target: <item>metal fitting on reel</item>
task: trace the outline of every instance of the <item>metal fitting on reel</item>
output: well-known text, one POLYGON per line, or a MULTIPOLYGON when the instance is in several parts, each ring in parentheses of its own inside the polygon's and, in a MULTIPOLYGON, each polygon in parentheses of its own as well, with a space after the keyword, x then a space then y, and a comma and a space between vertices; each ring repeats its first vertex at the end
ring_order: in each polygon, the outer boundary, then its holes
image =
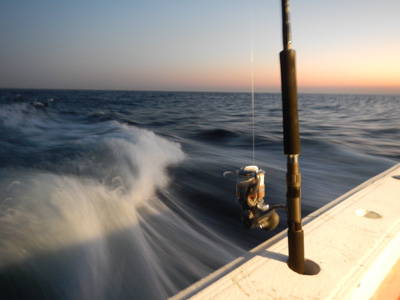
POLYGON ((236 187, 236 200, 242 207, 241 217, 244 226, 248 228, 258 228, 266 230, 272 230, 279 224, 279 217, 275 210, 275 209, 283 207, 279 206, 275 206, 269 209, 269 205, 264 203, 265 189, 264 180, 265 172, 256 166, 246 166, 236 171, 237 178, 236 187))
POLYGON ((237 202, 243 206, 250 208, 260 205, 264 203, 265 190, 264 179, 265 172, 256 166, 246 166, 237 171, 237 179, 236 190, 237 202))

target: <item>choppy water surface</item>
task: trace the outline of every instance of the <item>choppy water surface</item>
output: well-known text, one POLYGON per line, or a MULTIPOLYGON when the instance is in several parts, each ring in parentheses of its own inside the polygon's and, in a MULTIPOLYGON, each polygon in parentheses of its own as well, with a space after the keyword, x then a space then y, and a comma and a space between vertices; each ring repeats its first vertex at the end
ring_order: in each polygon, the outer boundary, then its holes
MULTIPOLYGON (((0 299, 164 299, 220 267, 285 228, 286 215, 280 214, 281 225, 272 232, 243 229, 240 219, 240 207, 235 204, 235 184, 222 177, 222 173, 252 163, 252 127, 250 95, 229 93, 115 92, 80 91, 0 90, 0 299)), ((400 96, 299 95, 299 110, 302 150, 300 157, 300 171, 302 175, 302 200, 304 216, 327 203, 369 178, 400 161, 400 96)), ((286 162, 283 154, 281 100, 279 94, 256 94, 255 120, 256 164, 266 171, 266 201, 272 204, 284 203, 286 162)))

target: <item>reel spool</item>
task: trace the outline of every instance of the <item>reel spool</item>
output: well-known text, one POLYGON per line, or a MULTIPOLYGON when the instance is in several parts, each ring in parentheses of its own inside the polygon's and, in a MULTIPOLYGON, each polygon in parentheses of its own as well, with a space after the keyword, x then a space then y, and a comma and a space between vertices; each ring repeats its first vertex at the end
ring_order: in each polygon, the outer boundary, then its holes
POLYGON ((247 166, 237 170, 237 177, 236 190, 237 202, 243 206, 247 206, 249 208, 255 207, 264 203, 265 189, 264 180, 265 172, 256 166, 247 166))
POLYGON ((237 178, 236 183, 236 202, 242 206, 242 214, 241 214, 243 225, 248 228, 260 228, 266 230, 272 230, 279 224, 279 217, 275 210, 279 207, 274 207, 269 210, 269 205, 264 203, 265 191, 265 186, 264 181, 265 173, 266 172, 253 165, 243 167, 236 171, 237 178))

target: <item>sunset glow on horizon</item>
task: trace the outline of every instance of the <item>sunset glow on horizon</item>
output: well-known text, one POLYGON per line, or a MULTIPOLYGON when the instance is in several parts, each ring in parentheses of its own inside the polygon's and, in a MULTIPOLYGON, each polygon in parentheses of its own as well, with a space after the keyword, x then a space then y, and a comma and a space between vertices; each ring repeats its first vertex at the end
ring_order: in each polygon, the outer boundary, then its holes
MULTIPOLYGON (((128 90, 221 91, 245 92, 251 90, 251 70, 254 69, 254 87, 256 92, 280 92, 279 53, 282 49, 280 1, 204 1, 200 2, 174 1, 164 2, 157 0, 143 2, 119 1, 112 3, 103 0, 92 4, 75 1, 68 2, 50 1, 19 3, 6 1, 0 2, 0 42, 2 46, 0 53, 0 88, 108 89, 128 90), (253 66, 250 56, 254 55, 253 66)), ((312 0, 306 1, 291 0, 291 11, 293 47, 297 54, 297 69, 298 89, 300 93, 316 92, 400 94, 400 42, 394 36, 400 29, 397 13, 400 9, 400 2, 393 0, 386 1, 370 0, 359 3, 342 0, 333 2, 312 0)))

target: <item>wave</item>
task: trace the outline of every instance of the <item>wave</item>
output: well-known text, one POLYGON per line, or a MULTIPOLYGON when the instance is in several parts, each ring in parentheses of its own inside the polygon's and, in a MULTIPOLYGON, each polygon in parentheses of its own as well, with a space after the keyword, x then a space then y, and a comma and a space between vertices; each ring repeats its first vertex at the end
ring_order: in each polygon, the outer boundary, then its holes
MULTIPOLYGON (((107 228, 107 221, 114 219, 107 216, 108 212, 123 208, 122 211, 115 211, 118 216, 111 226, 117 228, 133 222, 130 218, 124 219, 124 211, 130 211, 129 215, 134 216, 136 206, 144 203, 153 197, 156 190, 163 188, 168 184, 167 166, 178 163, 183 160, 185 156, 181 149, 180 145, 159 137, 149 131, 137 129, 114 123, 113 126, 121 128, 120 132, 102 136, 91 136, 81 137, 79 143, 84 144, 81 148, 86 150, 86 154, 82 153, 72 161, 65 155, 64 162, 69 161, 62 171, 56 164, 50 164, 46 170, 8 170, 0 177, 3 185, 8 181, 7 194, 3 200, 2 223, 11 233, 18 224, 24 223, 28 225, 25 229, 33 230, 26 236, 41 236, 47 233, 51 235, 55 227, 61 230, 69 228, 63 222, 71 225, 78 224, 82 225, 80 220, 91 211, 104 211, 95 215, 104 219, 101 223, 107 228), (59 224, 49 226, 41 224, 38 220, 48 220, 59 224), (10 172, 15 178, 10 182, 10 172), (55 173, 50 172, 51 167, 55 168, 55 173), (67 170, 78 170, 69 174, 67 170), (47 226, 50 230, 44 230, 47 226)), ((94 234, 91 226, 83 226, 89 233, 83 231, 75 236, 78 241, 81 233, 85 239, 94 234)), ((16 241, 26 241, 17 237, 16 241)), ((58 236, 71 236, 66 233, 58 236)), ((44 241, 52 240, 46 237, 44 241)), ((1 254, 2 258, 9 256, 1 254)), ((11 258, 14 251, 10 251, 11 258)), ((3 246, 0 251, 5 251, 3 246)), ((94 218, 89 216, 90 221, 94 218)))
POLYGON ((209 130, 205 130, 201 132, 196 135, 196 138, 201 139, 212 141, 223 139, 231 139, 236 138, 241 136, 237 133, 233 131, 225 129, 211 129, 209 130))
POLYGON ((32 293, 51 298, 89 299, 130 298, 140 299, 165 298, 234 258, 241 250, 209 230, 181 209, 170 209, 171 203, 179 208, 181 200, 168 189, 172 177, 168 170, 184 161, 186 156, 179 144, 159 136, 153 132, 112 121, 92 124, 62 123, 45 113, 31 114, 31 107, 19 104, 2 110, 4 115, 13 116, 3 120, 3 128, 19 133, 19 139, 34 146, 20 150, 24 157, 40 153, 24 163, 8 165, 0 171, 0 186, 3 191, 0 218, 0 278, 4 297, 22 298, 32 293), (162 201, 161 196, 168 199, 168 206, 162 201), (21 282, 30 288, 21 290, 21 282), (47 274, 60 274, 51 278, 47 274))

